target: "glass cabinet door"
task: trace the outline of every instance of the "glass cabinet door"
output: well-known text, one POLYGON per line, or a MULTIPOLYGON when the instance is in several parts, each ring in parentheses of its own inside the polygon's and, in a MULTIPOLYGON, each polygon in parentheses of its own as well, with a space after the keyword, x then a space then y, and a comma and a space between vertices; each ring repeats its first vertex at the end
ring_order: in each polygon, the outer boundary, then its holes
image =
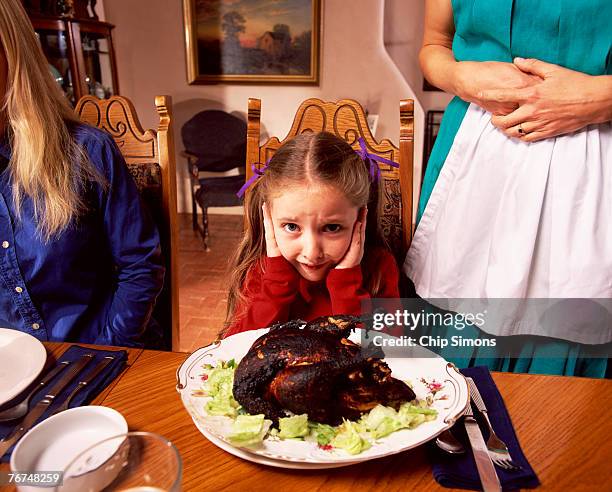
POLYGON ((49 70, 66 95, 73 107, 82 96, 91 95, 104 99, 119 93, 118 81, 111 34, 114 26, 97 20, 47 16, 32 16, 31 20, 43 51, 49 65, 49 70))
POLYGON ((49 69, 55 79, 66 95, 72 105, 76 104, 76 96, 74 88, 72 71, 70 62, 69 41, 66 31, 57 29, 35 29, 38 38, 49 65, 49 69))
POLYGON ((86 30, 81 26, 80 36, 82 49, 85 79, 87 86, 88 93, 102 99, 109 98, 117 92, 115 85, 113 66, 113 62, 110 38, 105 34, 86 30))

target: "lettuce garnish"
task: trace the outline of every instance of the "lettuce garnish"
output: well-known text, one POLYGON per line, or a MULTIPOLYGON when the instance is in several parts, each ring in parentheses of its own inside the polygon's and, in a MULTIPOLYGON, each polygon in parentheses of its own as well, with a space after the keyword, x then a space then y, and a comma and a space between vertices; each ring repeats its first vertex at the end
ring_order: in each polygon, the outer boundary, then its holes
POLYGON ((205 381, 202 389, 212 398, 205 404, 205 410, 209 415, 226 416, 234 420, 229 440, 237 446, 249 446, 260 443, 268 434, 283 439, 305 439, 317 442, 319 446, 325 449, 337 448, 342 449, 352 455, 361 453, 371 447, 371 439, 377 440, 403 428, 412 429, 425 422, 435 420, 438 411, 427 406, 428 402, 424 400, 403 403, 398 410, 379 404, 355 422, 346 420, 340 425, 335 427, 315 422, 309 422, 307 414, 289 416, 279 419, 279 429, 270 429, 271 421, 265 419, 265 415, 248 415, 233 397, 232 391, 236 363, 233 359, 226 362, 220 362, 216 367, 205 365, 205 381))

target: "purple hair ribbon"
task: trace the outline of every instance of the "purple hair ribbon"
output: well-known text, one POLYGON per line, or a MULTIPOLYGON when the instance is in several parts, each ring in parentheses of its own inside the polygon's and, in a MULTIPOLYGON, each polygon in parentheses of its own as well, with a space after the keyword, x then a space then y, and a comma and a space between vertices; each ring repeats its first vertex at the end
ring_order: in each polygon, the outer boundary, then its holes
POLYGON ((375 181, 380 178, 381 171, 378 162, 386 164, 399 169, 399 164, 395 163, 395 162, 377 155, 368 152, 367 149, 365 140, 359 137, 358 142, 360 146, 360 150, 356 151, 356 152, 364 161, 369 167, 370 176, 372 181, 375 181))
POLYGON ((238 197, 242 198, 249 187, 258 179, 263 176, 265 171, 268 167, 269 159, 264 166, 260 169, 256 167, 256 164, 252 164, 251 167, 253 174, 245 183, 236 194, 238 197))
MULTIPOLYGON (((358 141, 361 149, 355 152, 360 156, 369 167, 369 171, 372 182, 380 179, 381 172, 378 163, 386 164, 399 169, 399 164, 393 161, 371 153, 367 151, 366 143, 363 138, 359 138, 358 141)), ((251 168, 253 172, 253 176, 247 180, 237 193, 238 197, 242 198, 248 188, 260 178, 268 167, 270 160, 270 158, 261 169, 256 167, 256 164, 252 164, 251 168)))

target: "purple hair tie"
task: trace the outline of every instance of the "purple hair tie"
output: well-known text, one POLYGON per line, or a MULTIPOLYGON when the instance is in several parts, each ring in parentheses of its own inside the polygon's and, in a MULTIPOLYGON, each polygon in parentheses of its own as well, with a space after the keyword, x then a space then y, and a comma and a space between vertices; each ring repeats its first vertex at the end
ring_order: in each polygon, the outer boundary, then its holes
MULTIPOLYGON (((363 138, 359 138, 358 142, 360 146, 360 150, 355 151, 364 161, 369 167, 369 171, 372 182, 380 179, 381 172, 378 163, 383 163, 399 169, 399 165, 393 161, 371 153, 367 151, 366 143, 363 138)), ((259 163, 251 165, 253 176, 247 180, 237 193, 238 197, 242 198, 248 188, 260 178, 268 167, 270 160, 270 158, 261 169, 256 167, 259 163)))
POLYGON ((356 152, 364 161, 369 167, 369 171, 372 182, 380 178, 381 171, 378 162, 383 163, 399 169, 399 164, 395 163, 396 162, 390 160, 368 152, 367 149, 365 140, 359 137, 358 142, 360 146, 360 150, 356 151, 356 152))
POLYGON ((245 183, 236 194, 238 197, 242 198, 249 187, 258 179, 263 175, 265 171, 268 167, 269 159, 264 166, 260 169, 256 167, 256 164, 252 164, 251 167, 253 174, 245 183))

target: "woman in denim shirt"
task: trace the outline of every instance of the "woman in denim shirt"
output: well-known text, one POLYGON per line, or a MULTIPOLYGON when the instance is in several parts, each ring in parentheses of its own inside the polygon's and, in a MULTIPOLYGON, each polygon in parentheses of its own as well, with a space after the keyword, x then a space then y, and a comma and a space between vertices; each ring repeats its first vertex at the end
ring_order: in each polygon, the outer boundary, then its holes
POLYGON ((155 225, 143 206, 137 190, 124 161, 112 138, 104 132, 80 123, 52 76, 28 18, 18 0, 1 0, 0 12, 0 185, 0 326, 24 331, 43 341, 69 341, 116 345, 140 345, 147 339, 155 339, 157 327, 151 317, 154 302, 163 284, 164 269, 162 265, 159 237, 155 225))

